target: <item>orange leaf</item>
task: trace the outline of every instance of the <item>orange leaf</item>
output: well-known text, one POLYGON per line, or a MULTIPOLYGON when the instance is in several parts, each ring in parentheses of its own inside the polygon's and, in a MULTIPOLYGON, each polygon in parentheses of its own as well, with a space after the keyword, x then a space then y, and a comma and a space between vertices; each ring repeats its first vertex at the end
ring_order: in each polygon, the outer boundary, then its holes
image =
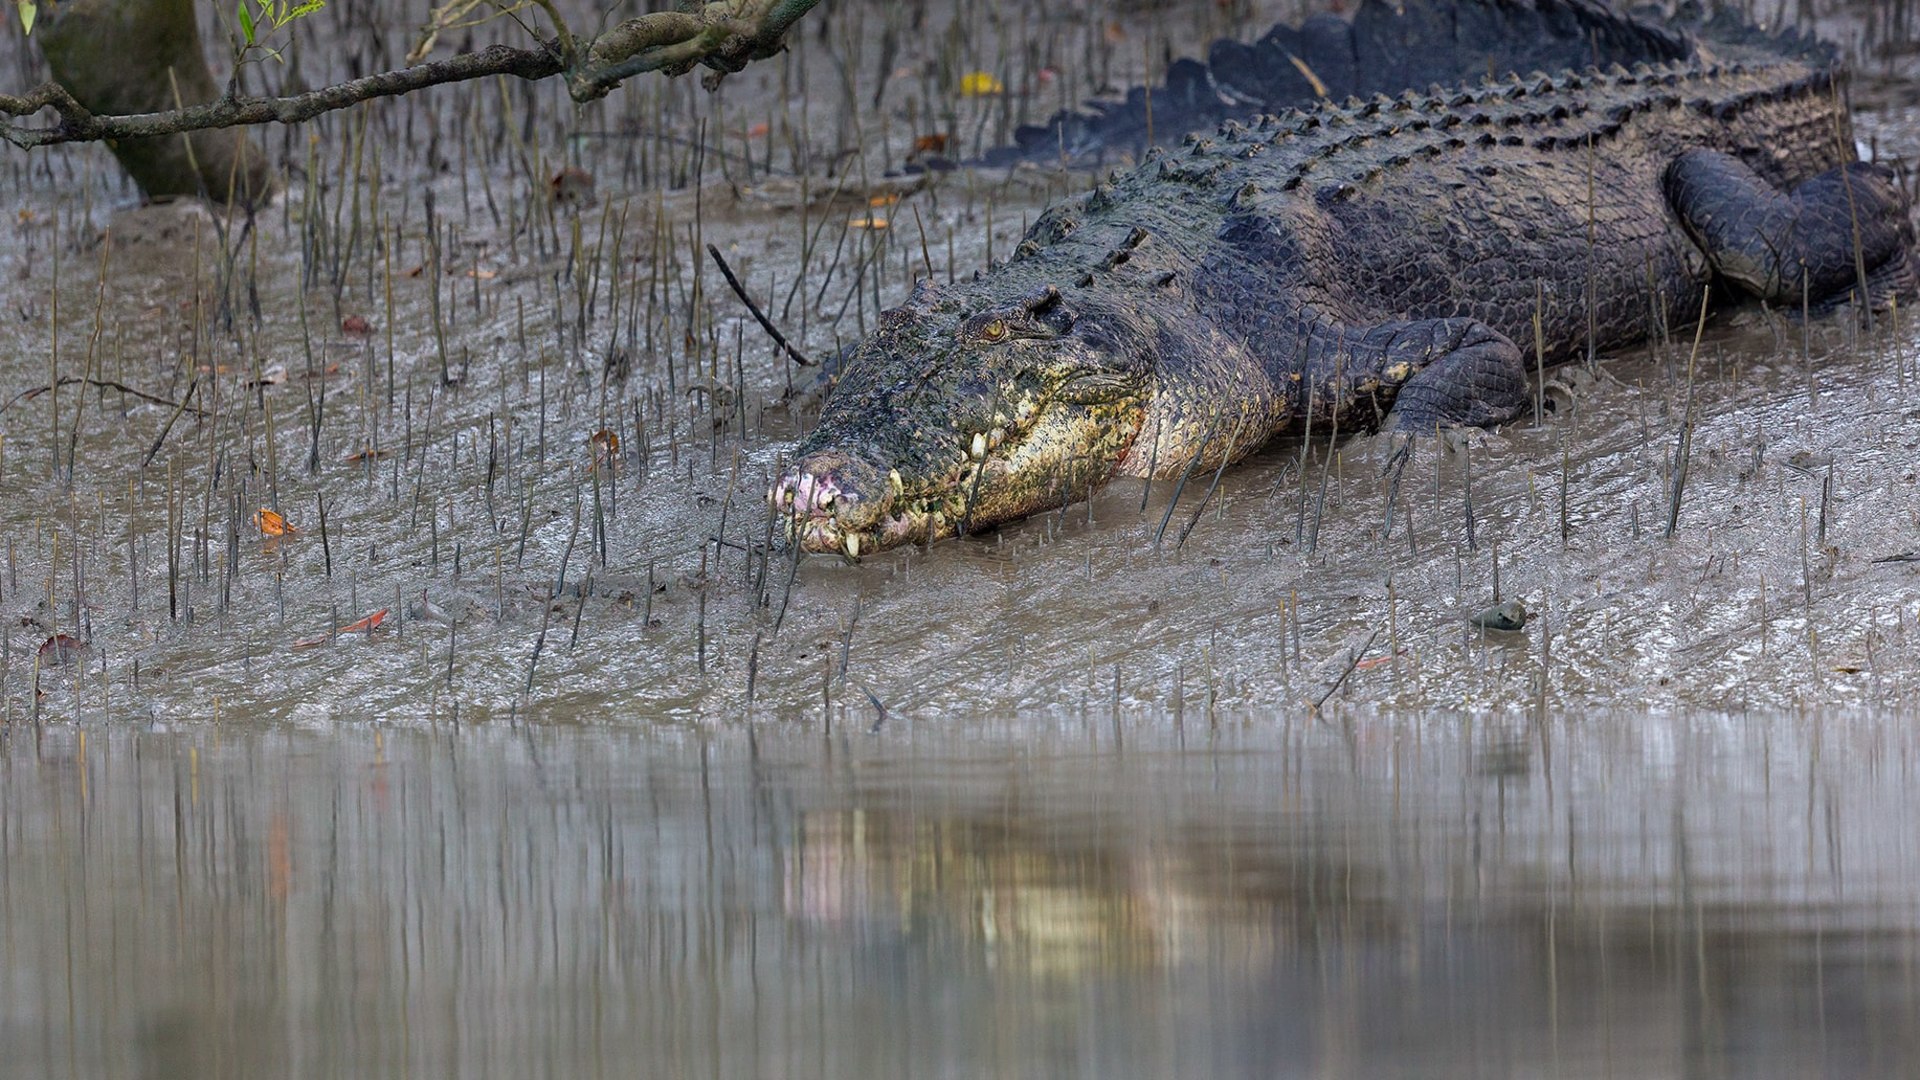
POLYGON ((64 633, 58 633, 48 638, 38 649, 38 654, 43 666, 65 665, 75 661, 84 655, 88 647, 76 638, 64 633))
POLYGON ((770 125, 765 122, 760 122, 753 125, 747 130, 747 138, 758 138, 766 136, 770 130, 770 125))
POLYGON ((270 508, 261 508, 254 513, 252 521, 263 535, 272 536, 279 536, 297 533, 297 529, 286 521, 282 515, 270 508))
POLYGON ((888 228, 889 224, 888 219, 884 217, 874 216, 866 218, 852 219, 848 221, 848 227, 855 229, 871 229, 878 230, 888 228))
POLYGON ((354 336, 368 336, 372 331, 372 327, 369 321, 364 317, 356 314, 347 316, 342 320, 342 332, 354 336))
POLYGON ((949 135, 944 133, 937 133, 916 137, 908 156, 913 156, 925 153, 942 154, 946 151, 949 141, 949 135))
POLYGON ((380 625, 384 621, 389 609, 380 609, 380 610, 348 625, 339 628, 337 633, 342 634, 361 632, 369 632, 380 625))

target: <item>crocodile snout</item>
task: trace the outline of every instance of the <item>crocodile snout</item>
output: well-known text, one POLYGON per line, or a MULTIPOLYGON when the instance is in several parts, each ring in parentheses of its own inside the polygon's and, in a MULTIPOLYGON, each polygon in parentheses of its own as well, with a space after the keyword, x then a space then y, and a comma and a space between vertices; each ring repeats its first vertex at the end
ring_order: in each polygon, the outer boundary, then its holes
POLYGON ((817 552, 838 551, 853 559, 882 546, 876 531, 885 519, 895 492, 887 471, 859 457, 835 449, 810 454, 796 461, 769 490, 769 501, 778 520, 784 521, 789 537, 805 551, 817 552))

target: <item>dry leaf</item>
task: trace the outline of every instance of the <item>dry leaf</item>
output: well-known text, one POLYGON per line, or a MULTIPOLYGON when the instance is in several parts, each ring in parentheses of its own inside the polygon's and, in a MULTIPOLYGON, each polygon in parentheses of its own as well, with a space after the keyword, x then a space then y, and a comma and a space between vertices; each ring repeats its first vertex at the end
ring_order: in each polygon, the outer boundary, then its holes
POLYGON ((973 71, 965 74, 960 81, 959 94, 965 97, 988 96, 1002 94, 1006 89, 1000 79, 985 71, 973 71))
POLYGON ((1407 650, 1403 649, 1397 653, 1367 658, 1356 662, 1353 666, 1355 671, 1367 670, 1391 664, 1401 657, 1408 655, 1407 650))
POLYGON ((360 632, 369 632, 380 625, 384 620, 389 610, 384 608, 350 624, 337 629, 337 634, 346 634, 360 632))
POLYGON ((87 646, 77 638, 64 633, 59 633, 50 637, 38 647, 38 655, 42 667, 60 666, 78 661, 87 650, 87 646))
POLYGON ((618 455, 620 440, 616 432, 607 428, 603 428, 590 435, 589 440, 591 460, 589 466, 590 470, 605 468, 612 471, 617 471, 620 464, 618 455))
POLYGON ((281 536, 296 533, 297 529, 286 521, 280 513, 268 508, 261 508, 254 513, 252 521, 262 534, 268 536, 281 536))
MULTIPOLYGON (((384 608, 354 622, 338 628, 334 632, 334 636, 363 632, 369 633, 383 622, 389 610, 384 608)), ((294 641, 292 645, 293 649, 305 649, 327 644, 332 637, 322 637, 294 641)))
POLYGON ((570 166, 557 171, 549 180, 549 193, 554 202, 561 205, 582 207, 594 204, 596 181, 591 173, 578 167, 570 166))

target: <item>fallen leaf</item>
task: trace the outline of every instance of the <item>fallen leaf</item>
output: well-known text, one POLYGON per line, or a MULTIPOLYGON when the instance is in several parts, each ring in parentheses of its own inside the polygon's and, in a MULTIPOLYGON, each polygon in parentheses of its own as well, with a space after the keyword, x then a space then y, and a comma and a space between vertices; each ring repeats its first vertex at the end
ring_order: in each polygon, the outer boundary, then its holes
POLYGON ((951 137, 945 133, 937 133, 917 137, 912 145, 908 156, 912 157, 924 154, 945 154, 951 137))
POLYGON ((372 325, 365 317, 358 315, 350 315, 343 319, 341 327, 343 333, 355 336, 366 336, 372 332, 372 325))
POLYGON ((359 463, 371 460, 378 461, 390 456, 393 451, 387 448, 368 448, 347 456, 344 461, 350 463, 359 463))
POLYGON ((891 207, 899 201, 899 194, 883 194, 869 197, 868 205, 874 208, 891 207))
POLYGON ((421 276, 424 270, 424 265, 417 265, 404 271, 405 276, 411 278, 416 278, 421 276))
POLYGON ((591 434, 589 441, 595 465, 612 464, 616 461, 620 443, 619 435, 611 429, 603 428, 591 434))
POLYGON ((252 521, 264 536, 281 536, 296 533, 297 529, 286 521, 280 513, 268 508, 260 508, 253 516, 252 521))
POLYGON ((764 137, 770 133, 770 125, 764 121, 753 125, 747 130, 747 138, 759 138, 764 137))
POLYGON ((60 666, 76 662, 86 653, 87 646, 77 638, 64 633, 59 633, 50 637, 39 646, 38 653, 42 667, 60 666))
POLYGON ((384 608, 352 623, 336 629, 333 636, 298 640, 291 645, 295 649, 304 649, 325 645, 335 636, 363 632, 369 633, 383 622, 389 610, 384 608))
POLYGON ((380 625, 384 620, 389 610, 384 608, 350 624, 337 629, 337 634, 346 634, 360 632, 369 632, 380 625))
POLYGON ((473 279, 482 280, 491 280, 497 276, 497 272, 489 269, 475 268, 468 271, 466 276, 473 279))
POLYGON ((866 218, 850 219, 847 226, 855 229, 885 229, 889 227, 888 218, 874 216, 866 218))
POLYGON ((556 204, 586 206, 595 202, 595 180, 592 174, 581 168, 570 166, 557 171, 551 178, 549 184, 550 196, 556 204))
POLYGON ((986 71, 973 71, 965 74, 960 81, 959 92, 962 97, 990 96, 1004 93, 1005 87, 1000 79, 986 71))

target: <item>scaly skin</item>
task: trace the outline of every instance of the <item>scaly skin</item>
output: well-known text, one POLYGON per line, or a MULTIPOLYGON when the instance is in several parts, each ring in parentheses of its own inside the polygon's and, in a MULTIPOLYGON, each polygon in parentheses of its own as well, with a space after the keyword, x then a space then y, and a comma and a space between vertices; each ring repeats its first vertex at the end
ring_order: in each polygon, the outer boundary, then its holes
MULTIPOLYGON (((1602 0, 1361 0, 1349 20, 1324 12, 1307 17, 1296 27, 1281 22, 1251 44, 1229 38, 1212 43, 1203 62, 1185 58, 1172 62, 1160 86, 1133 88, 1121 99, 1089 102, 1084 108, 1060 111, 1043 123, 1016 128, 1012 144, 987 151, 982 162, 997 166, 1021 161, 1074 166, 1132 164, 1151 142, 1173 143, 1186 132, 1210 130, 1226 119, 1252 120, 1260 114, 1311 106, 1321 100, 1439 85, 1451 86, 1510 72, 1577 70, 1595 66, 1699 59, 1701 45, 1682 29, 1608 7, 1602 0)), ((1777 56, 1804 46, 1799 39, 1774 37, 1736 26, 1749 37, 1760 36, 1777 56)))
POLYGON ((1721 69, 1687 61, 1320 107, 1195 139, 1040 217, 1009 263, 967 284, 921 289, 860 346, 769 500, 803 550, 859 555, 983 528, 1083 497, 1113 475, 1166 477, 1236 459, 1311 418, 1315 431, 1374 429, 1386 419, 1402 431, 1506 421, 1527 403, 1537 310, 1544 364, 1631 344, 1693 317, 1715 272, 1780 304, 1829 301, 1864 283, 1872 294, 1912 289, 1914 243, 1905 201, 1885 171, 1853 162, 1853 141, 1834 73, 1787 60, 1721 69))

